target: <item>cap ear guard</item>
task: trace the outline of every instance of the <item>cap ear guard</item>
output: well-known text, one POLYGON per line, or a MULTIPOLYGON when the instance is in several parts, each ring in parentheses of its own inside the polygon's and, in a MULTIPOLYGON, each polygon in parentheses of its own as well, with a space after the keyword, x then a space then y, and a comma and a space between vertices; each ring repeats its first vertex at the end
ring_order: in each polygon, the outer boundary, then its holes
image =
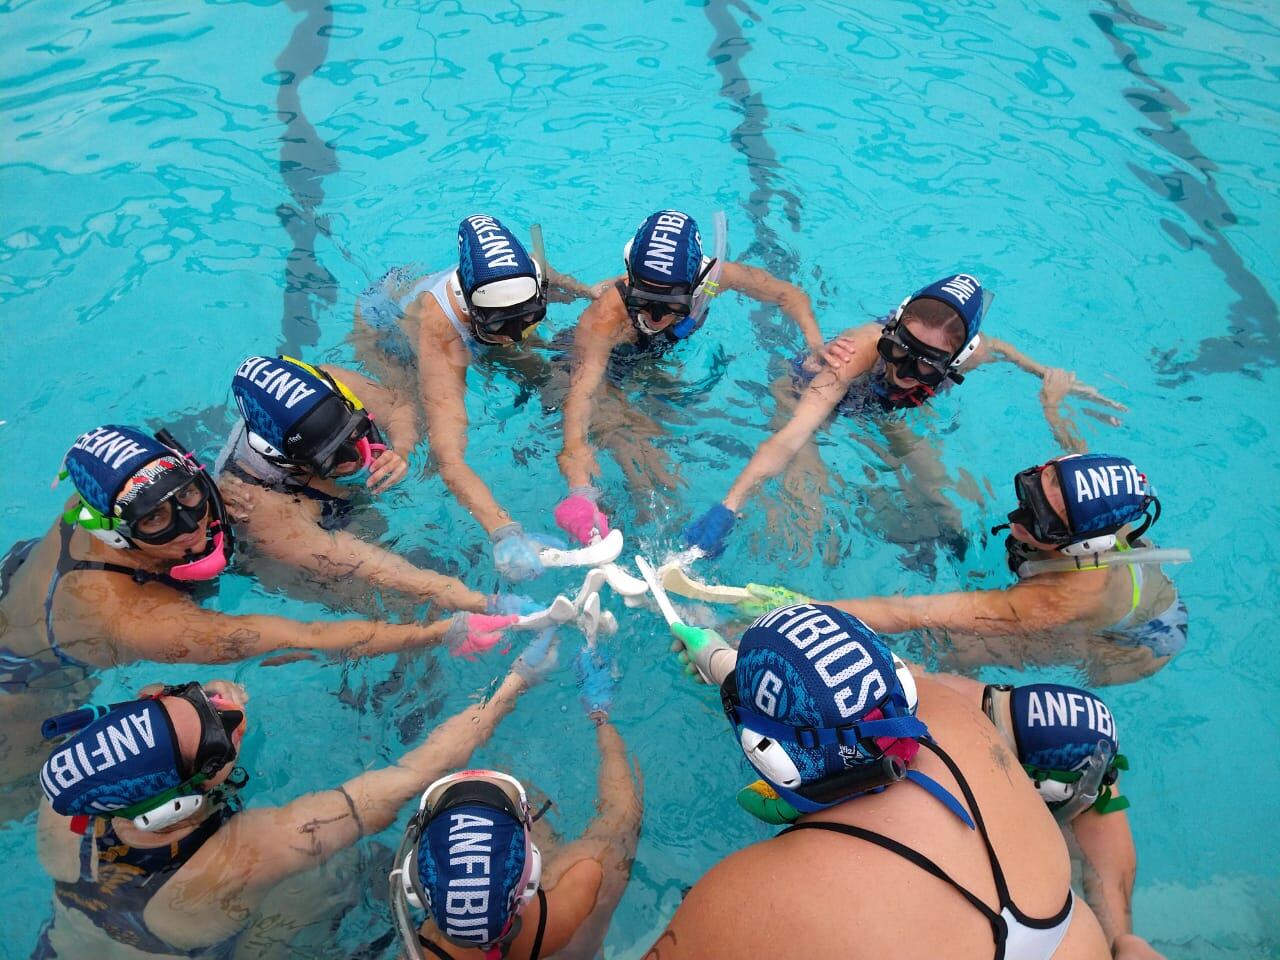
POLYGON ((802 777, 796 765, 783 746, 776 740, 771 739, 744 726, 740 730, 739 736, 741 748, 749 761, 768 781, 786 788, 794 790, 802 784, 802 777))
POLYGON ((1069 556, 1086 556, 1105 552, 1113 549, 1117 542, 1117 537, 1113 534, 1096 535, 1088 539, 1068 544, 1060 548, 1060 552, 1069 556))
POLYGON ((116 530, 120 522, 114 518, 105 516, 81 498, 79 504, 74 505, 63 514, 63 521, 81 527, 98 540, 115 549, 134 549, 133 543, 116 530))
POLYGON ((160 831, 176 824, 194 815, 203 808, 205 800, 204 794, 192 794, 175 797, 153 810, 133 816, 132 821, 137 829, 147 832, 160 831))

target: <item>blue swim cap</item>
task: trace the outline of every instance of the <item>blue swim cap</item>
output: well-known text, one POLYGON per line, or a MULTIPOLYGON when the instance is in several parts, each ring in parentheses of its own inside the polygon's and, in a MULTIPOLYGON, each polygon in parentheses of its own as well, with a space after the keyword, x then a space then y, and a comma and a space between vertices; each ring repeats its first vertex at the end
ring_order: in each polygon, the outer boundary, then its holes
POLYGON ((529 855, 524 824, 502 808, 480 803, 464 803, 444 809, 424 826, 417 848, 417 878, 429 902, 424 905, 442 933, 455 943, 484 948, 500 940, 509 931, 526 877, 526 862, 529 855))
POLYGON ((115 706, 107 714, 76 733, 50 756, 41 768, 40 783, 55 812, 63 816, 86 815, 93 816, 108 815, 153 798, 185 782, 179 768, 180 755, 175 731, 164 707, 155 699, 145 699, 115 706))
POLYGON ((1019 758, 1026 765, 1053 771, 1073 771, 1088 761, 1100 740, 1109 742, 1113 756, 1119 752, 1119 742, 1114 717, 1104 702, 1088 691, 1074 687, 1048 683, 1036 683, 1015 687, 1010 694, 1011 719, 1019 758))
POLYGON ((332 387, 312 370, 291 358, 252 356, 242 362, 233 378, 232 391, 241 414, 250 430, 278 450, 285 451, 289 437, 294 428, 324 400, 334 394, 332 387))
POLYGON ((459 258, 459 279, 468 302, 489 309, 513 306, 537 298, 540 292, 537 266, 517 237, 494 217, 476 213, 462 220, 458 230, 459 258))
POLYGON ((1145 478, 1127 458, 1103 454, 1084 454, 1064 457, 1052 462, 1057 469, 1071 532, 1077 539, 1111 533, 1143 516, 1153 498, 1145 478))
POLYGON ((722 688, 722 702, 746 756, 776 791, 799 812, 814 812, 909 775, 904 766, 912 761, 928 728, 913 716, 913 705, 899 677, 893 656, 872 630, 854 616, 832 607, 805 603, 779 608, 757 619, 742 637, 735 670, 722 688), (834 787, 828 794, 814 792, 824 782, 834 787), (887 764, 896 767, 896 774, 886 777, 887 764))
POLYGON ((958 312, 965 326, 967 344, 978 335, 985 311, 984 292, 979 279, 967 274, 958 274, 937 281, 917 291, 903 304, 900 313, 916 300, 929 299, 940 301, 958 312))
POLYGON ((121 490, 139 468, 162 457, 175 457, 175 452, 135 426, 105 425, 80 435, 65 457, 65 469, 80 496, 90 507, 107 517, 115 516, 116 499, 121 490))
POLYGON ((693 287, 702 270, 703 251, 696 221, 688 214, 675 210, 663 210, 649 216, 642 224, 626 248, 624 256, 628 273, 633 280, 652 285, 693 287))

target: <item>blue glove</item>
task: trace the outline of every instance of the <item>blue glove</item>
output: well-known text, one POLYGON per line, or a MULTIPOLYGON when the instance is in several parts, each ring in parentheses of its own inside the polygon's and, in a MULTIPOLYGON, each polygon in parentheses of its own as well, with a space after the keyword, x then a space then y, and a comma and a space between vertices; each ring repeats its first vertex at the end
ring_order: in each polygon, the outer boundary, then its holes
POLYGON ((541 536, 526 534, 519 523, 513 522, 496 529, 491 535, 495 567, 501 576, 512 581, 522 581, 539 576, 544 570, 538 555, 543 548, 556 545, 555 541, 541 536))
POLYGON ((530 686, 544 679, 557 665, 557 644, 556 627, 548 627, 541 632, 536 639, 529 644, 513 663, 512 670, 530 686))
POLYGON ((707 557, 715 557, 723 553, 726 545, 725 540, 735 524, 735 514, 721 503, 717 503, 699 518, 684 529, 683 536, 686 546, 695 546, 701 549, 707 557))
POLYGON ((542 609, 544 605, 527 596, 510 593, 498 593, 488 598, 486 605, 486 612, 490 614, 499 614, 523 616, 537 612, 542 609))
POLYGON ((606 718, 612 706, 615 685, 611 675, 609 659, 599 648, 593 650, 584 644, 580 649, 575 664, 580 691, 579 698, 586 715, 604 714, 606 718))

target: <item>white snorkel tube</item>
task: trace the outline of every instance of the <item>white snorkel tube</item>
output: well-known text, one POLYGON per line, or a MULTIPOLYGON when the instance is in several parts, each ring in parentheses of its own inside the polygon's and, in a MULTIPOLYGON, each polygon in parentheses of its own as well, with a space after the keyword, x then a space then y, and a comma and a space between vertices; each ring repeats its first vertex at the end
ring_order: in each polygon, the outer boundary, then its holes
MULTIPOLYGON (((1059 824, 1067 823, 1092 806, 1097 802, 1102 790, 1104 779, 1111 768, 1115 750, 1108 741, 1099 740, 1079 780, 1073 785, 1065 785, 1073 788, 1069 797, 1062 805, 1051 811, 1059 824)), ((1042 785, 1037 782, 1037 790, 1042 789, 1042 785)))
POLYGON ((719 292, 719 280, 725 260, 727 249, 727 215, 721 210, 715 213, 713 218, 714 232, 713 263, 708 274, 699 286, 691 305, 690 317, 695 329, 701 325, 709 308, 710 302, 719 292))
POLYGON ((1028 578, 1042 573, 1087 570, 1142 564, 1185 563, 1193 560, 1189 550, 1178 548, 1156 548, 1152 547, 1092 554, 1091 556, 1071 557, 1024 561, 1017 567, 1017 575, 1021 578, 1028 578))

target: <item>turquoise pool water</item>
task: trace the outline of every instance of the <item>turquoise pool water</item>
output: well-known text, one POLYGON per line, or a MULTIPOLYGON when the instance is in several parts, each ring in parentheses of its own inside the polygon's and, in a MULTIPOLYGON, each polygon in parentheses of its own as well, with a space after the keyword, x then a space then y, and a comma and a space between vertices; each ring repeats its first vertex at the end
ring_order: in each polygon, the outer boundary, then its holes
MULTIPOLYGON (((164 423, 208 453, 222 441, 230 375, 245 354, 280 350, 342 364, 355 292, 393 263, 448 263, 459 217, 483 209, 521 229, 542 222, 552 264, 590 282, 619 270, 621 245, 645 214, 662 206, 729 214, 731 254, 805 286, 828 335, 890 309, 906 291, 956 268, 978 274, 998 296, 987 329, 1040 359, 1070 368, 1131 408, 1118 428, 1079 417, 1090 446, 1132 456, 1158 485, 1166 509, 1157 537, 1197 556, 1175 574, 1192 614, 1189 647, 1156 677, 1108 692, 1134 766, 1126 781, 1140 857, 1135 926, 1171 958, 1259 957, 1280 954, 1276 723, 1277 419, 1280 17, 1263 2, 1007 3, 763 3, 324 3, 10 2, 0 5, 5 64, 0 80, 0 289, 6 345, 0 360, 0 433, 10 454, 0 476, 3 543, 43 532, 63 500, 47 484, 74 435, 103 421, 164 423)), ((1003 581, 1000 545, 980 532, 1009 508, 1011 473, 1053 452, 1029 377, 997 367, 937 404, 932 426, 948 467, 981 502, 956 500, 974 545, 962 563, 942 554, 932 577, 859 519, 869 483, 897 484, 838 420, 819 441, 833 482, 817 534, 787 540, 793 504, 757 505, 717 568, 724 580, 780 580, 818 595, 930 590, 1003 581)), ((726 852, 766 834, 732 803, 746 774, 712 696, 676 678, 657 618, 615 602, 622 681, 614 716, 646 775, 646 813, 638 863, 608 939, 609 956, 638 957, 677 905, 681 890, 726 852)), ((245 743, 252 803, 278 803, 399 754, 423 723, 472 701, 506 660, 460 663, 429 654, 411 659, 208 670, 133 665, 107 674, 104 701, 149 680, 235 675, 256 695, 258 726, 245 743)), ((684 522, 722 494, 774 412, 766 386, 801 341, 776 314, 722 297, 707 328, 662 368, 672 381, 630 383, 631 396, 669 431, 662 443, 687 484, 679 491, 629 491, 610 462, 603 486, 633 545, 661 556, 684 522)), ((478 372, 469 397, 476 464, 529 526, 546 525, 561 493, 555 401, 499 372, 478 372)), ((476 761, 509 769, 557 797, 560 829, 572 833, 591 815, 592 745, 566 669, 526 698, 476 761)), ((403 484, 384 506, 398 550, 420 548, 488 587, 485 539, 432 473, 403 484)), ((0 826, 6 956, 27 956, 51 901, 28 822, 0 826)), ((280 597, 231 575, 214 605, 316 618, 341 615, 280 597)), ((378 881, 349 914, 339 936, 351 951, 391 924, 378 881)), ((552 307, 550 333, 570 327, 577 308, 552 307)), ((568 587, 568 575, 538 583, 539 595, 568 587)))

